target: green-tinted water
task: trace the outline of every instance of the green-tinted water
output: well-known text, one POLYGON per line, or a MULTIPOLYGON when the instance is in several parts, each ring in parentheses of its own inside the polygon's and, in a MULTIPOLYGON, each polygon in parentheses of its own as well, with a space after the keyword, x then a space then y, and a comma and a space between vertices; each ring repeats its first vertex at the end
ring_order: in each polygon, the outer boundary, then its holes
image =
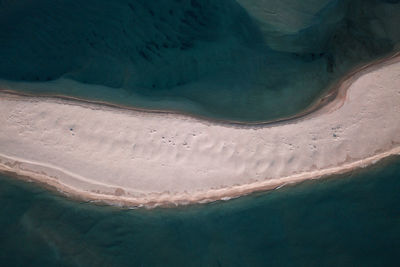
POLYGON ((398 159, 339 178, 308 182, 274 191, 250 196, 224 202, 167 209, 140 210, 130 210, 73 201, 30 184, 2 176, 0 180, 0 261, 2 266, 215 266, 397 266, 400 247, 400 160, 398 159))
POLYGON ((394 51, 400 42, 400 2, 396 0, 284 0, 161 0, 157 1, 139 0, 86 0, 82 1, 60 0, 0 0, 0 80, 0 89, 7 85, 14 89, 47 94, 62 94, 112 102, 138 107, 157 109, 171 109, 209 117, 249 121, 266 120, 293 115, 304 109, 320 96, 327 87, 357 65, 365 63, 394 51))
MULTIPOLYGON (((35 93, 62 94, 149 108, 172 109, 218 118, 250 121, 271 119, 297 113, 317 98, 328 85, 358 64, 364 63, 393 51, 400 42, 400 1, 396 0, 236 0, 163 0, 157 1, 137 0, 93 1, 50 0, 20 1, 0 0, 0 79, 0 85, 35 93)), ((304 183, 279 190, 206 205, 196 205, 171 209, 131 210, 74 201, 31 184, 0 175, 0 266, 396 266, 400 248, 400 159, 344 177, 304 183)))

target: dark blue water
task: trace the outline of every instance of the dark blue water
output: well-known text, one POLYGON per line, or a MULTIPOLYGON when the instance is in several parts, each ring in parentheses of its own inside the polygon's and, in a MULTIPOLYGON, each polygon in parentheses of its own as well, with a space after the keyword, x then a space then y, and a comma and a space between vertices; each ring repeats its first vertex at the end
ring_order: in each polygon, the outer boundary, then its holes
POLYGON ((11 88, 39 93, 56 93, 114 102, 138 107, 172 109, 217 118, 252 121, 272 119, 298 113, 320 96, 327 87, 354 67, 396 50, 400 40, 400 3, 396 0, 267 0, 161 0, 157 1, 139 0, 86 0, 82 1, 66 0, 0 0, 0 80, 0 88, 12 80, 11 88))
POLYGON ((400 158, 338 178, 308 182, 274 191, 206 205, 198 205, 168 209, 138 210, 121 209, 73 201, 39 187, 4 176, 0 177, 0 262, 2 266, 397 266, 400 247, 400 158))

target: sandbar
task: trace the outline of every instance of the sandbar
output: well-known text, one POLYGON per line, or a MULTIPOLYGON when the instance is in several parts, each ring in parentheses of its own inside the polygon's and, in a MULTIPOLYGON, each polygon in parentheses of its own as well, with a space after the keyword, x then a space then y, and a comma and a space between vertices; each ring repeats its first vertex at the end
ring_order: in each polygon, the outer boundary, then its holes
POLYGON ((224 200, 258 191, 276 188, 283 185, 340 173, 369 165, 389 156, 400 154, 400 57, 396 55, 359 69, 340 82, 332 100, 317 109, 291 119, 267 123, 247 124, 220 122, 174 113, 149 112, 75 100, 41 96, 27 96, 0 90, 0 171, 49 185, 71 196, 125 206, 163 206, 224 200))

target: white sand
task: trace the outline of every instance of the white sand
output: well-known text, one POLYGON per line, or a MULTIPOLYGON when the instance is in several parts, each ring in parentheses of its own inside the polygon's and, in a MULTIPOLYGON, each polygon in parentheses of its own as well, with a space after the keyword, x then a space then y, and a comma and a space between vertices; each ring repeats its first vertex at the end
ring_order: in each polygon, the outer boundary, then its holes
POLYGON ((107 201, 129 205, 153 205, 174 203, 203 202, 234 197, 258 190, 270 189, 285 184, 342 172, 367 165, 387 156, 400 153, 400 58, 396 57, 378 65, 364 70, 346 80, 341 86, 338 97, 328 105, 318 111, 299 119, 283 123, 275 123, 262 126, 244 126, 214 123, 182 115, 149 113, 115 108, 99 105, 51 98, 18 96, 5 93, 0 93, 0 168, 53 186, 65 192, 88 199, 107 201))

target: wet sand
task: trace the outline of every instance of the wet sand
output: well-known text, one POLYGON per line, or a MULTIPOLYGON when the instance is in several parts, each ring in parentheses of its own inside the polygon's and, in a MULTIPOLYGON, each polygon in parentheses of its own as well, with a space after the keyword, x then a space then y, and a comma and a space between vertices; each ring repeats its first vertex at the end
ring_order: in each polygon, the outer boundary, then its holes
POLYGON ((219 122, 168 112, 149 112, 78 100, 53 97, 33 97, 3 91, 0 95, 0 168, 4 171, 52 186, 75 197, 131 206, 149 206, 208 202, 235 197, 253 192, 275 188, 287 184, 344 172, 372 164, 383 158, 400 153, 400 57, 396 55, 387 59, 370 64, 349 75, 321 101, 308 111, 292 118, 268 123, 245 124, 229 122, 219 122))

